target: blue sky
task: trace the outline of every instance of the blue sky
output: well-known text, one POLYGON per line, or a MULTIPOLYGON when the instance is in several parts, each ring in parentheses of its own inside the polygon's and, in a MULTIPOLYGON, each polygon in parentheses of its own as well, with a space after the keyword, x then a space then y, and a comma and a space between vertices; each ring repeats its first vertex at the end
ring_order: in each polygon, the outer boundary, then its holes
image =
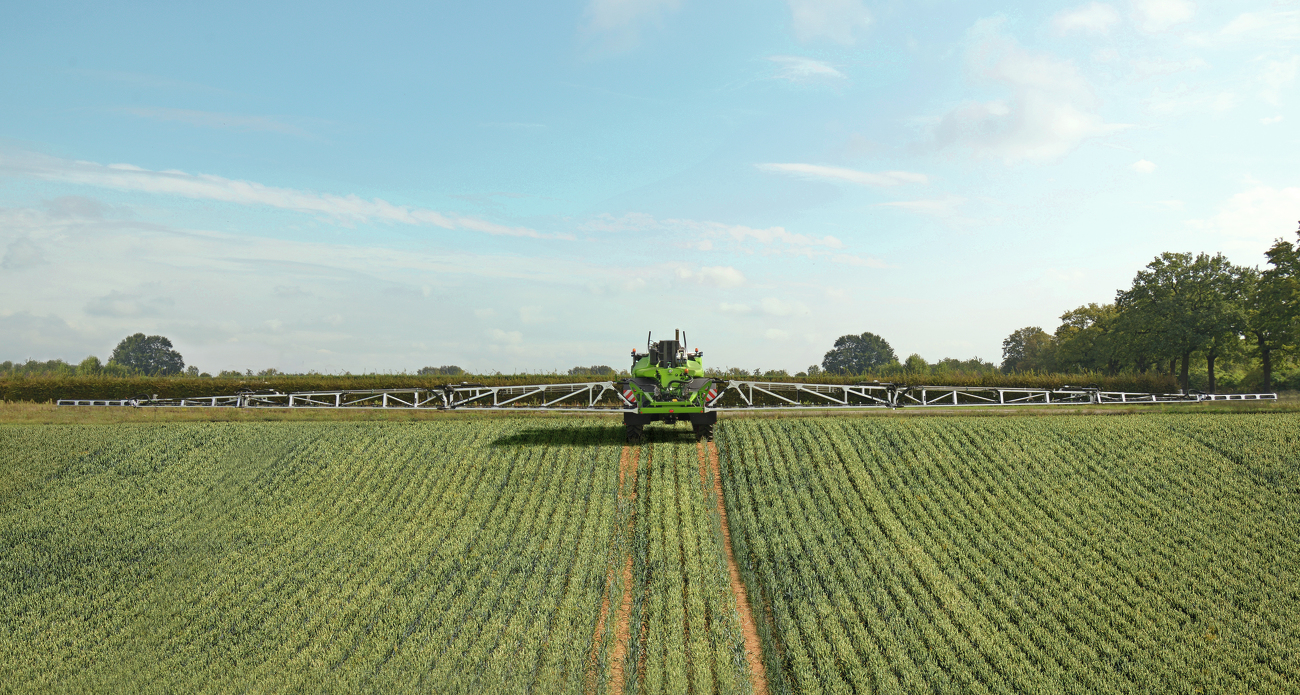
POLYGON ((599 362, 621 368, 647 333, 684 329, 713 365, 798 370, 818 362, 837 336, 869 330, 887 338, 901 356, 1000 359, 1001 339, 1026 324, 1053 330, 1062 311, 1107 300, 1159 251, 1222 251, 1238 264, 1257 265, 1273 238, 1291 236, 1300 217, 1300 113, 1296 113, 1300 3, 1168 0, 1000 4, 957 2, 594 0, 573 3, 321 4, 32 4, 8 7, 0 39, 0 359, 104 357, 129 332, 162 333, 203 370, 412 371, 426 365, 457 364, 474 371, 549 370, 599 362))

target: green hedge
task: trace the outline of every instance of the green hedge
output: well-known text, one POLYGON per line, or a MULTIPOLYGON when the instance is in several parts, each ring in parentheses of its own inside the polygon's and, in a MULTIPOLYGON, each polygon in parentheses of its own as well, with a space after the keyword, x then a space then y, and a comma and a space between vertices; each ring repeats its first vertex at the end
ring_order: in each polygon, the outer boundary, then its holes
MULTIPOLYGON (((232 395, 240 391, 272 389, 283 392, 389 388, 436 388, 448 383, 469 381, 491 385, 600 381, 612 377, 548 375, 470 376, 421 376, 399 375, 337 376, 291 376, 228 378, 149 377, 127 378, 63 377, 20 377, 0 378, 0 399, 8 401, 46 402, 66 398, 115 399, 154 394, 164 398, 232 395)), ((821 375, 806 378, 792 377, 781 380, 821 383, 856 383, 875 380, 918 385, 1057 388, 1066 385, 1083 386, 1096 384, 1106 391, 1177 392, 1175 379, 1166 375, 1140 374, 1109 377, 1092 374, 987 374, 981 375, 939 374, 922 376, 890 377, 821 375)), ((750 377, 756 381, 773 379, 750 377)))
POLYGON ((307 375, 291 376, 228 378, 156 377, 109 378, 87 377, 26 377, 0 378, 0 400, 44 402, 61 399, 115 399, 157 394, 160 398, 176 398, 235 394, 241 391, 273 389, 282 392, 291 392, 354 389, 404 388, 436 388, 448 383, 467 381, 492 385, 543 383, 564 383, 602 380, 597 377, 577 377, 549 375, 518 375, 485 377, 467 376, 427 376, 393 375, 340 376, 307 375))

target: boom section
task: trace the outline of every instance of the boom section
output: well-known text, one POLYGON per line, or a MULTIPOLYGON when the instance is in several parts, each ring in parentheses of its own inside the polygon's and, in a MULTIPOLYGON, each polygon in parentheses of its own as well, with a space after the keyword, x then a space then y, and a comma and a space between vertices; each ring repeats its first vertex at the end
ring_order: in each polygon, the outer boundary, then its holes
POLYGON ((1119 404, 1183 403, 1188 402, 1277 400, 1276 393, 1232 394, 1207 394, 1199 392, 1167 394, 1109 391, 1088 387, 1064 387, 1052 389, 984 387, 915 386, 887 383, 871 383, 848 385, 750 381, 730 381, 709 404, 712 410, 791 409, 849 409, 917 407, 972 407, 1119 404))
POLYGON ((657 390, 637 384, 638 379, 600 382, 497 386, 465 383, 429 388, 304 391, 300 392, 248 391, 232 395, 174 398, 140 396, 124 399, 59 399, 58 406, 229 408, 466 410, 502 411, 611 412, 681 415, 719 411, 831 409, 993 407, 1253 401, 1276 401, 1276 393, 1226 394, 1160 394, 1112 391, 1080 387, 1050 389, 936 386, 911 386, 888 383, 838 384, 721 380, 697 378, 657 390))

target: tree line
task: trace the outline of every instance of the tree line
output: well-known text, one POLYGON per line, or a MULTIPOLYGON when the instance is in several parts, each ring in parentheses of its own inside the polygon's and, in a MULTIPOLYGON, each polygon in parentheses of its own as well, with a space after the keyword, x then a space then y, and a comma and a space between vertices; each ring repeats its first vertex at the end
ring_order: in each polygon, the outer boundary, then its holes
POLYGON ((1294 358, 1300 338, 1300 245, 1278 238, 1266 253, 1266 268, 1236 266, 1221 254, 1162 253, 1136 274, 1129 288, 1118 290, 1113 303, 1084 305, 1061 315, 1061 325, 1051 334, 1036 325, 1019 329, 1003 340, 1003 372, 1097 372, 1107 374, 1160 372, 1176 375, 1183 391, 1189 390, 1193 363, 1204 365, 1206 390, 1213 393, 1218 387, 1218 369, 1225 364, 1258 370, 1258 388, 1274 391, 1274 373, 1280 362, 1294 358))

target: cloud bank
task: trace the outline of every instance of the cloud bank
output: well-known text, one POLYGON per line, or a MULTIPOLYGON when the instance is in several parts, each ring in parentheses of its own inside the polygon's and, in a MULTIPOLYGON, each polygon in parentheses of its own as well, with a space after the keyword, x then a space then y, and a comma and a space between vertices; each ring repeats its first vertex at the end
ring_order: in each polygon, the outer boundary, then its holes
POLYGON ((571 236, 544 234, 525 227, 511 227, 473 218, 443 213, 419 207, 395 205, 379 198, 365 199, 355 195, 322 194, 304 190, 269 186, 258 183, 205 174, 192 174, 176 170, 152 171, 128 164, 100 164, 92 162, 67 160, 31 153, 0 153, 0 173, 114 190, 175 196, 249 206, 263 206, 311 214, 344 225, 373 222, 433 226, 450 230, 467 229, 494 235, 539 238, 572 238, 571 236))

